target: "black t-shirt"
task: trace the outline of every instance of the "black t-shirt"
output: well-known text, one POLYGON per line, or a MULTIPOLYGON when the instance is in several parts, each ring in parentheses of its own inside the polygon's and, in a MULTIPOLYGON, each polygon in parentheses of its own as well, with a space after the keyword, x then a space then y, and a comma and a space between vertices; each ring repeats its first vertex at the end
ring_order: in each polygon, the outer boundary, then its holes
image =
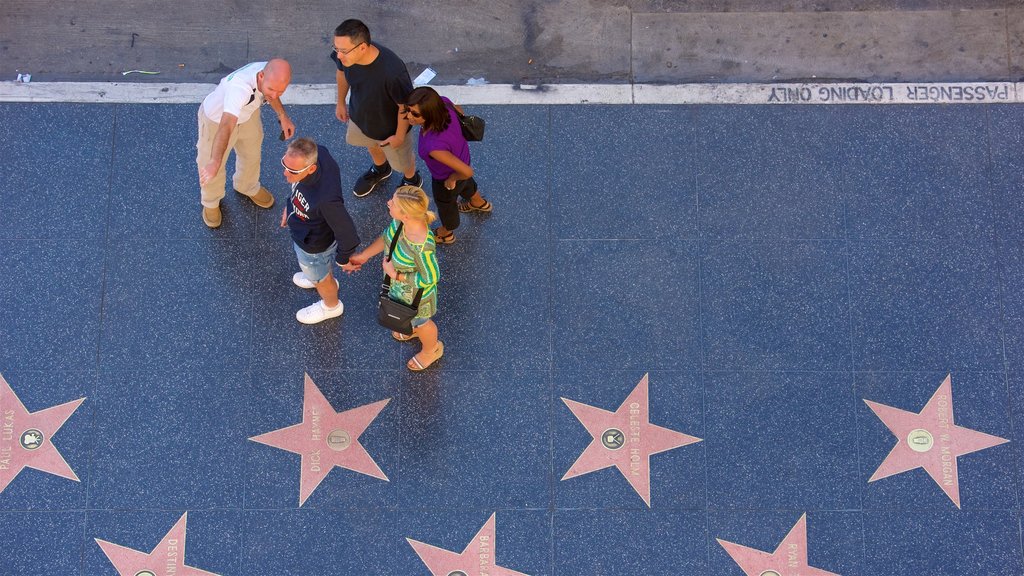
POLYGON ((348 108, 350 117, 365 135, 378 140, 382 140, 396 133, 397 127, 397 116, 399 104, 403 103, 413 88, 405 63, 395 54, 387 48, 376 43, 372 43, 379 51, 379 55, 368 65, 354 65, 347 67, 342 64, 333 50, 330 55, 339 70, 343 72, 350 87, 350 96, 348 108))

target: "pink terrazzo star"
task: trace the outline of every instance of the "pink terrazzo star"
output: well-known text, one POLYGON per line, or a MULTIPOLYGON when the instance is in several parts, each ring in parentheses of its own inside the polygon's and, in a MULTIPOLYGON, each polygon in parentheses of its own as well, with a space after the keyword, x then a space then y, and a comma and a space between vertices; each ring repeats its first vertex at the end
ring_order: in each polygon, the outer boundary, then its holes
POLYGON ((250 438, 250 440, 299 454, 301 458, 299 503, 301 507, 334 466, 340 467, 387 481, 387 478, 358 440, 360 436, 391 399, 380 401, 337 413, 306 373, 304 387, 303 418, 301 423, 250 438))
POLYGON ((160 576, 164 575, 187 576, 219 576, 211 572, 184 565, 187 513, 185 513, 149 554, 98 539, 94 539, 121 576, 160 576))
POLYGON ((4 490, 24 468, 31 468, 75 481, 79 479, 50 440, 78 407, 84 402, 83 398, 36 412, 29 413, 5 379, 0 374, 0 493, 4 490))
POLYGON ((809 566, 807 559, 808 552, 806 522, 806 515, 804 513, 772 554, 719 539, 716 539, 747 576, 838 576, 838 574, 809 566))
POLYGON ((407 540, 417 554, 430 571, 433 576, 528 576, 523 573, 496 565, 496 541, 495 514, 492 515, 460 554, 407 538, 407 540))
POLYGON ((650 485, 650 455, 699 442, 701 439, 649 423, 649 407, 648 374, 645 375, 615 413, 564 398, 563 401, 592 436, 592 441, 562 478, 564 480, 613 466, 617 468, 649 507, 651 506, 650 485))
POLYGON ((1009 440, 955 425, 951 389, 951 374, 947 376, 920 412, 914 413, 867 400, 864 401, 897 438, 898 442, 869 480, 871 482, 922 467, 959 509, 960 502, 957 457, 1005 443, 1009 440))

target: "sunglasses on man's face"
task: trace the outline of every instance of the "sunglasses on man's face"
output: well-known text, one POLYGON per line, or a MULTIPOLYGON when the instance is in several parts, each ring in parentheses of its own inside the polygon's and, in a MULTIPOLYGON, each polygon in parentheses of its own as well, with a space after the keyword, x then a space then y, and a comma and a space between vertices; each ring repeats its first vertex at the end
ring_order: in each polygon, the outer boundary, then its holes
POLYGON ((308 165, 302 169, 296 170, 289 167, 284 163, 283 157, 281 160, 281 164, 287 172, 296 175, 300 174, 304 172, 310 168, 313 164, 308 165))
POLYGON ((411 116, 414 118, 421 119, 422 117, 421 113, 415 111, 408 107, 402 109, 402 114, 406 116, 411 116))

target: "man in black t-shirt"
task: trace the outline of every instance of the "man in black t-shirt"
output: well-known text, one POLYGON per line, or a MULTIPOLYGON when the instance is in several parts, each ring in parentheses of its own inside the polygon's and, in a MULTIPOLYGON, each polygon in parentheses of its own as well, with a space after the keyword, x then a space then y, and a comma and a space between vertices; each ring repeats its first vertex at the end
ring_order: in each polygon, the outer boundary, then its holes
POLYGON ((335 47, 330 56, 336 65, 337 94, 336 117, 347 124, 346 140, 350 145, 366 147, 374 165, 356 181, 353 192, 358 197, 366 196, 390 177, 393 167, 403 173, 402 185, 422 186, 422 179, 417 172, 410 134, 410 125, 403 114, 405 98, 412 90, 412 84, 404 62, 388 48, 372 42, 368 28, 360 20, 351 19, 343 21, 336 29, 333 42, 335 47), (345 98, 350 92, 349 103, 346 107, 345 98))

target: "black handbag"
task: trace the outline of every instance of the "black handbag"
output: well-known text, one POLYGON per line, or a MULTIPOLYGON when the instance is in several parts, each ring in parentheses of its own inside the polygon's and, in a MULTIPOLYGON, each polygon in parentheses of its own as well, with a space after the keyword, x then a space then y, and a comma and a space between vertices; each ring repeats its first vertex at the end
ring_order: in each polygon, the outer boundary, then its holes
MULTIPOLYGON (((391 278, 385 273, 379 298, 379 304, 377 320, 381 326, 405 335, 410 335, 414 332, 410 321, 418 314, 419 305, 423 291, 423 287, 418 289, 412 303, 408 304, 392 299, 389 293, 391 282, 391 278)), ((390 261, 403 227, 400 223, 391 242, 387 257, 390 261)))
POLYGON ((456 113, 459 119, 462 133, 464 137, 467 141, 481 141, 484 139, 485 127, 485 121, 481 118, 477 116, 465 115, 460 112, 455 108, 456 113))

